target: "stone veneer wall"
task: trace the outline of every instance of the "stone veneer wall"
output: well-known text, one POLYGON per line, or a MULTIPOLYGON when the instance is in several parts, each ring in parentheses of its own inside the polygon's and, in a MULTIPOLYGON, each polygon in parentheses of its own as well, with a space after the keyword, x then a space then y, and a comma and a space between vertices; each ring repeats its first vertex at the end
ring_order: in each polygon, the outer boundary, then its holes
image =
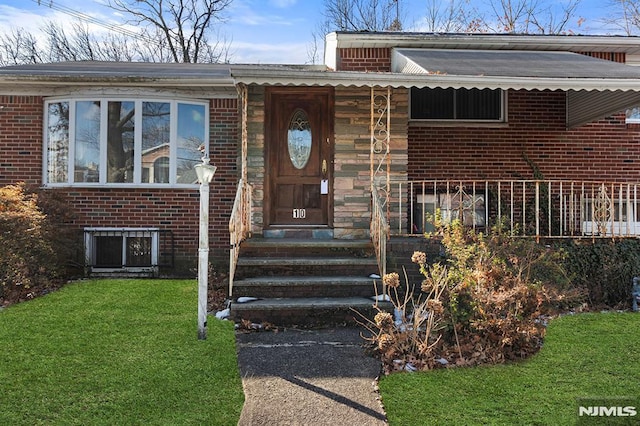
MULTIPOLYGON (((354 238, 367 238, 369 234, 370 210, 370 131, 371 113, 369 88, 349 88, 337 87, 335 91, 335 109, 334 188, 334 237, 343 239, 354 238)), ((264 88, 252 86, 249 90, 248 117, 248 179, 253 187, 253 233, 262 234, 264 223, 263 211, 264 201, 265 150, 264 129, 264 88)), ((407 168, 407 127, 406 116, 408 108, 407 90, 394 90, 391 97, 392 101, 391 147, 392 151, 392 175, 406 178, 407 168)))
MULTIPOLYGON (((371 197, 370 193, 371 105, 371 93, 369 88, 349 88, 337 87, 335 94, 335 146, 334 169, 334 237, 339 238, 367 238, 369 234, 371 197)), ((407 168, 407 124, 406 117, 408 106, 407 90, 393 90, 391 94, 391 174, 397 178, 406 178, 407 168)), ((386 89, 378 89, 386 93, 386 89)))
MULTIPOLYGON (((248 140, 247 147, 248 151, 247 160, 247 177, 248 181, 252 186, 252 232, 255 234, 262 234, 264 223, 263 207, 264 203, 265 150, 265 140, 264 136, 265 128, 265 109, 264 105, 265 97, 265 87, 255 86, 248 87, 248 107, 247 128, 248 140)), ((241 160, 237 162, 241 165, 241 160)))

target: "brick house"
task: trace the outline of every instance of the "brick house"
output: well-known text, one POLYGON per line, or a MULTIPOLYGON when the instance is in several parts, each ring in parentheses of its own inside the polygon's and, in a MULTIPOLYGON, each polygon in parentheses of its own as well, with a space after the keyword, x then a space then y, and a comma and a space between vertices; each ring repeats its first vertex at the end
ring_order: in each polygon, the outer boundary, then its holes
POLYGON ((470 226, 484 227, 507 219, 514 234, 547 237, 600 238, 640 234, 640 204, 637 191, 640 180, 640 124, 633 109, 640 101, 640 39, 630 37, 467 34, 369 33, 338 32, 327 35, 323 66, 279 65, 108 63, 82 62, 14 66, 0 69, 0 186, 19 181, 66 193, 77 212, 76 227, 84 234, 86 263, 94 270, 168 271, 196 261, 199 193, 193 170, 205 149, 217 169, 211 188, 210 239, 213 258, 230 259, 232 280, 237 261, 253 251, 285 251, 263 240, 282 240, 302 253, 301 241, 323 240, 333 247, 358 241, 373 242, 377 264, 383 272, 389 237, 419 236, 430 227, 425 217, 439 209, 445 218, 460 217, 470 226))

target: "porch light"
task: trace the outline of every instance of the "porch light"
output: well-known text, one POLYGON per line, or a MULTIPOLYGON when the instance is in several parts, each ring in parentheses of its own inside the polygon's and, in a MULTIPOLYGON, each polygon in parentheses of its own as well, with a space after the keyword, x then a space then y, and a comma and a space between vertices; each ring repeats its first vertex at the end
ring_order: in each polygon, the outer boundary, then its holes
POLYGON ((200 186, 199 239, 198 262, 198 340, 205 340, 207 333, 207 307, 209 246, 208 235, 209 213, 209 185, 216 171, 216 167, 209 164, 209 157, 202 157, 202 163, 198 164, 194 167, 200 186))

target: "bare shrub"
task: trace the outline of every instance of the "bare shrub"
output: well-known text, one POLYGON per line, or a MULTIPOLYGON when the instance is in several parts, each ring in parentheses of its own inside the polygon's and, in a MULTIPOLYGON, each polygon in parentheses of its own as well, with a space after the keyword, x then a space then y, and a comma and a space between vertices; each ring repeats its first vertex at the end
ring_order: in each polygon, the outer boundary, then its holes
POLYGON ((585 294, 581 290, 561 291, 566 275, 562 268, 562 253, 550 249, 531 240, 507 238, 497 230, 486 236, 466 228, 458 221, 439 226, 439 236, 447 254, 445 262, 429 264, 424 253, 417 252, 411 257, 424 277, 417 295, 408 290, 403 296, 397 293, 397 285, 388 285, 397 281, 397 273, 394 278, 384 277, 394 309, 393 321, 379 308, 375 318, 364 322, 371 334, 367 338, 383 362, 386 372, 402 370, 422 370, 442 367, 504 362, 530 356, 540 348, 545 329, 544 317, 564 308, 582 303, 585 294))

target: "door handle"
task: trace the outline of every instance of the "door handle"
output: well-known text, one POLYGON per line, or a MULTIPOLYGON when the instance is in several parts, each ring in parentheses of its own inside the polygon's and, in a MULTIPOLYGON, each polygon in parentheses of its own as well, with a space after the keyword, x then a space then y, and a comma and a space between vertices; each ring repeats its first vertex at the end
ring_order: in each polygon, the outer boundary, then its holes
POLYGON ((327 172, 327 163, 326 159, 323 159, 322 162, 322 173, 324 178, 326 178, 327 172))

